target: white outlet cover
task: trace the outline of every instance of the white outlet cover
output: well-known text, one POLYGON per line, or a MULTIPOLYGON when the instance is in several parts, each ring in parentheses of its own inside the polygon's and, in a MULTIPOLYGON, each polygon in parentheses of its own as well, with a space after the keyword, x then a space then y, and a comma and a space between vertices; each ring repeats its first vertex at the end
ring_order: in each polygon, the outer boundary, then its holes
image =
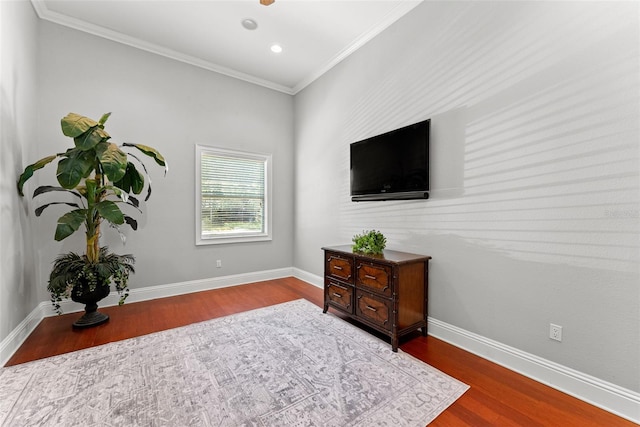
POLYGON ((553 324, 550 324, 550 326, 549 337, 554 340, 561 341, 562 341, 562 326, 553 324))

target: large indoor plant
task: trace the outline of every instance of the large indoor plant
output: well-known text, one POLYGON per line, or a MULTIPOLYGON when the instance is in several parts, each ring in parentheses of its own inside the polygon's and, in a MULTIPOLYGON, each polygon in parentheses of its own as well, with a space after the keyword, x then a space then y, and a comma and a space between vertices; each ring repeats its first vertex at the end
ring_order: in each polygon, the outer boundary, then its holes
MULTIPOLYGON (((155 149, 145 145, 124 143, 119 146, 110 141, 111 137, 103 128, 111 113, 104 114, 98 122, 72 112, 60 120, 63 134, 73 139, 74 146, 61 153, 54 154, 27 166, 17 182, 18 192, 22 197, 25 182, 37 171, 58 158, 56 178, 60 186, 39 186, 33 193, 34 198, 47 193, 64 194, 64 201, 47 202, 35 210, 36 217, 51 205, 63 205, 72 208, 58 219, 54 237, 56 241, 61 241, 80 229, 84 224, 86 239, 86 250, 84 256, 73 252, 61 255, 55 260, 48 286, 55 309, 60 313, 60 302, 66 298, 85 304, 85 315, 73 324, 77 327, 93 326, 108 321, 108 316, 97 311, 97 302, 108 295, 112 282, 121 296, 120 305, 128 295, 127 281, 130 273, 134 272, 132 255, 117 255, 100 246, 101 224, 106 221, 119 232, 118 227, 126 223, 135 230, 137 226, 136 220, 124 213, 120 206, 127 205, 131 209, 140 211, 139 201, 134 195, 140 194, 145 186, 145 179, 130 158, 139 164, 146 175, 147 169, 138 156, 125 152, 121 148, 134 148, 153 159, 167 170, 167 165, 162 155, 155 149)), ((146 200, 150 197, 151 191, 148 178, 146 200)))

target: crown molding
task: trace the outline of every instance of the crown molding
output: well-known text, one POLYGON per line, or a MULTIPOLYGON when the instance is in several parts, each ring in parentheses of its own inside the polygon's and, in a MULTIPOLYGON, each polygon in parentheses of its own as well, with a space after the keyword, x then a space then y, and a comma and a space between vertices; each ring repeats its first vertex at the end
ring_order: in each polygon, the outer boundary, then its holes
POLYGON ((352 43, 346 47, 323 66, 314 72, 310 74, 296 85, 293 89, 293 94, 297 93, 316 80, 363 46, 394 23, 403 16, 408 13, 425 0, 412 0, 410 1, 402 1, 393 9, 389 12, 381 22, 371 28, 352 43))
POLYGON ((204 69, 291 95, 295 94, 292 88, 250 75, 189 55, 152 43, 133 37, 125 35, 121 33, 49 10, 43 0, 31 0, 37 15, 41 19, 116 42, 178 61, 204 69))
POLYGON ((404 15, 420 4, 424 0, 414 0, 401 2, 387 14, 384 20, 371 28, 359 38, 345 48, 320 68, 306 77, 293 87, 290 87, 234 70, 206 60, 189 55, 115 31, 52 11, 48 8, 44 0, 30 0, 39 18, 54 23, 158 55, 247 82, 290 95, 294 95, 316 80, 383 31, 404 15))

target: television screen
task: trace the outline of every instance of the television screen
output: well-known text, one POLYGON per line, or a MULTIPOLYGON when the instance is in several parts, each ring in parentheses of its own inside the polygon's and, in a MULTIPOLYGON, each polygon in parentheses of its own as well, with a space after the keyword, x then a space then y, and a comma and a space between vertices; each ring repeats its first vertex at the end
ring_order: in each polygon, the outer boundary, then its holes
POLYGON ((350 144, 351 197, 353 201, 428 198, 429 184, 429 141, 430 119, 357 142, 350 144))

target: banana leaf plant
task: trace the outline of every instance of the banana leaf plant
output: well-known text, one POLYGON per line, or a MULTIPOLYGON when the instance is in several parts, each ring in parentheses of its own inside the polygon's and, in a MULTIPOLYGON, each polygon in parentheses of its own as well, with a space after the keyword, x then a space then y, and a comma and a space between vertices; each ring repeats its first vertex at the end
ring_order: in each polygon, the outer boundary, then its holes
POLYGON ((60 313, 60 302, 62 297, 70 297, 95 290, 97 286, 108 286, 113 279, 121 296, 120 305, 126 300, 128 274, 133 271, 133 255, 109 255, 106 247, 100 248, 101 225, 105 221, 119 232, 124 242, 124 236, 118 227, 126 224, 136 231, 137 221, 124 212, 134 209, 141 212, 139 201, 135 196, 142 193, 146 183, 147 190, 145 200, 149 199, 151 192, 150 180, 145 165, 137 155, 123 151, 134 149, 138 152, 150 157, 167 172, 167 164, 163 156, 154 148, 144 145, 125 142, 119 146, 111 140, 111 136, 105 131, 104 126, 111 113, 106 113, 97 121, 75 113, 70 113, 61 120, 62 133, 73 140, 74 146, 61 153, 48 156, 26 167, 17 182, 18 193, 22 196, 25 183, 36 171, 58 159, 56 177, 59 185, 45 185, 34 189, 33 198, 52 192, 64 194, 64 200, 45 203, 34 211, 38 218, 46 208, 56 205, 64 205, 70 209, 58 219, 54 237, 55 241, 62 241, 77 231, 84 225, 86 237, 86 253, 81 257, 73 253, 58 258, 51 274, 48 287, 55 308, 60 313), (79 261, 83 264, 78 275, 69 274, 78 270, 79 261), (65 265, 66 260, 73 260, 74 264, 65 265), (137 162, 144 174, 136 166, 137 162), (123 213, 123 206, 128 206, 123 213))

